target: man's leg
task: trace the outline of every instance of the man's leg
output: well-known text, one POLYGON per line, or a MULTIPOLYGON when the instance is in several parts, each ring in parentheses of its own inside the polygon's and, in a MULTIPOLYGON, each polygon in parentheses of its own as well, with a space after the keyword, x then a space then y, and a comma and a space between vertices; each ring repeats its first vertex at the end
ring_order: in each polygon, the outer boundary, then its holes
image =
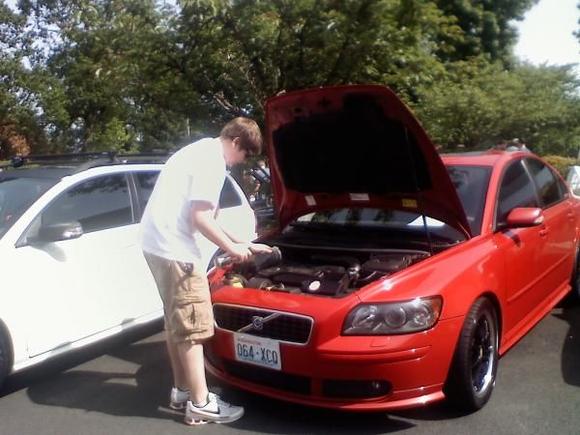
POLYGON ((172 341, 170 337, 168 332, 166 332, 166 343, 174 380, 173 385, 183 391, 190 389, 189 384, 186 376, 184 371, 184 367, 180 359, 176 344, 172 341))
POLYGON ((207 385, 205 371, 203 351, 203 345, 198 342, 184 342, 179 343, 175 346, 178 354, 180 364, 183 370, 183 375, 190 392, 190 400, 195 404, 206 404, 209 391, 207 385))

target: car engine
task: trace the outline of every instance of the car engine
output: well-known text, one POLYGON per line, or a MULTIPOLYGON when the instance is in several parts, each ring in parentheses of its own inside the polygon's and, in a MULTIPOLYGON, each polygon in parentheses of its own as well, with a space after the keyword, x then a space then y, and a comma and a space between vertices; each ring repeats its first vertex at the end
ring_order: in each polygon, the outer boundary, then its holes
POLYGON ((224 278, 224 284, 240 287, 246 287, 271 291, 317 295, 332 297, 340 297, 350 293, 376 280, 386 277, 411 265, 429 256, 428 252, 416 250, 386 249, 376 250, 353 250, 322 247, 296 247, 279 245, 274 247, 272 253, 255 255, 250 262, 231 265, 224 278))

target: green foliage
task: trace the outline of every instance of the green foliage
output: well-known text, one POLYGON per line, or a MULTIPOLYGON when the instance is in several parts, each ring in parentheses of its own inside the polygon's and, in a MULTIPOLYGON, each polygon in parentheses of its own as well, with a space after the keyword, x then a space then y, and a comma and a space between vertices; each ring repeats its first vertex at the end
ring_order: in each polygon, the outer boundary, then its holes
POLYGON ((454 45, 456 50, 448 56, 444 56, 448 60, 465 60, 471 57, 485 55, 489 57, 493 62, 500 61, 505 65, 511 63, 512 56, 511 51, 517 39, 517 33, 512 20, 521 20, 525 12, 540 0, 502 0, 484 1, 462 0, 436 0, 436 4, 445 14, 456 18, 457 24, 461 30, 461 35, 454 45))
POLYGON ((520 65, 509 72, 497 64, 490 64, 480 58, 456 63, 447 72, 446 76, 433 85, 421 88, 421 99, 414 107, 418 115, 433 138, 445 148, 452 148, 462 143, 469 148, 487 148, 501 141, 517 137, 526 142, 531 149, 539 154, 554 153, 575 156, 580 148, 580 83, 570 66, 559 67, 520 65))
POLYGON ((557 155, 547 155, 542 157, 551 165, 565 178, 566 178, 569 168, 574 165, 578 165, 580 162, 576 158, 570 157, 565 157, 557 155))
POLYGON ((515 64, 510 52, 516 36, 512 23, 538 0, 469 1, 465 0, 180 0, 177 6, 154 0, 19 0, 20 15, 0 4, 0 124, 17 125, 20 132, 25 132, 35 151, 148 150, 175 147, 204 134, 217 134, 223 121, 237 115, 248 115, 262 120, 264 100, 278 92, 308 87, 353 83, 378 83, 390 86, 412 107, 435 140, 448 149, 463 143, 467 148, 486 147, 503 139, 520 137, 536 151, 575 155, 580 147, 579 82, 568 67, 535 67, 515 64))
POLYGON ((12 145, 9 139, 14 135, 21 135, 30 139, 39 135, 39 128, 35 121, 35 95, 33 87, 34 75, 23 66, 23 59, 29 53, 26 48, 26 41, 22 34, 25 23, 24 17, 15 14, 2 2, 0 6, 0 156, 10 153, 12 145))

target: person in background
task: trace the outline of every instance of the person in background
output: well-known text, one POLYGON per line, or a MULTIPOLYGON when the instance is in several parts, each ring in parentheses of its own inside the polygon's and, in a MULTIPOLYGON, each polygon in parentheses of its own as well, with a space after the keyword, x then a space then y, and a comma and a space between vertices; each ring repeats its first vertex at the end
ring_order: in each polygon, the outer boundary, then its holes
POLYGON ((508 151, 530 151, 527 147, 524 142, 517 138, 514 138, 508 145, 506 149, 508 151))
POLYGON ((242 163, 248 157, 261 152, 262 138, 258 125, 253 120, 239 117, 225 124, 218 138, 205 138, 184 147, 169 158, 160 174, 144 212, 141 225, 141 240, 143 252, 157 285, 164 306, 167 348, 173 373, 174 385, 170 394, 170 407, 174 409, 185 409, 185 423, 191 425, 210 422, 227 423, 235 421, 243 415, 245 409, 227 403, 208 389, 204 365, 203 343, 214 335, 214 321, 208 282, 197 241, 204 236, 237 261, 246 261, 253 254, 272 251, 270 247, 238 240, 221 228, 215 219, 220 193, 226 177, 226 167, 242 163))

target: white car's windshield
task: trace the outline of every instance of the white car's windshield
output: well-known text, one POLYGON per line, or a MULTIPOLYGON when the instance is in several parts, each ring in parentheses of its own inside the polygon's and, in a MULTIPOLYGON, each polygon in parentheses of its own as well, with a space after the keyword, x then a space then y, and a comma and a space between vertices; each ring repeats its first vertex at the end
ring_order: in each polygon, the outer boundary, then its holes
POLYGON ((28 207, 57 181, 53 179, 41 178, 16 177, 12 178, 7 176, 5 177, 0 177, 0 239, 5 234, 28 207))

